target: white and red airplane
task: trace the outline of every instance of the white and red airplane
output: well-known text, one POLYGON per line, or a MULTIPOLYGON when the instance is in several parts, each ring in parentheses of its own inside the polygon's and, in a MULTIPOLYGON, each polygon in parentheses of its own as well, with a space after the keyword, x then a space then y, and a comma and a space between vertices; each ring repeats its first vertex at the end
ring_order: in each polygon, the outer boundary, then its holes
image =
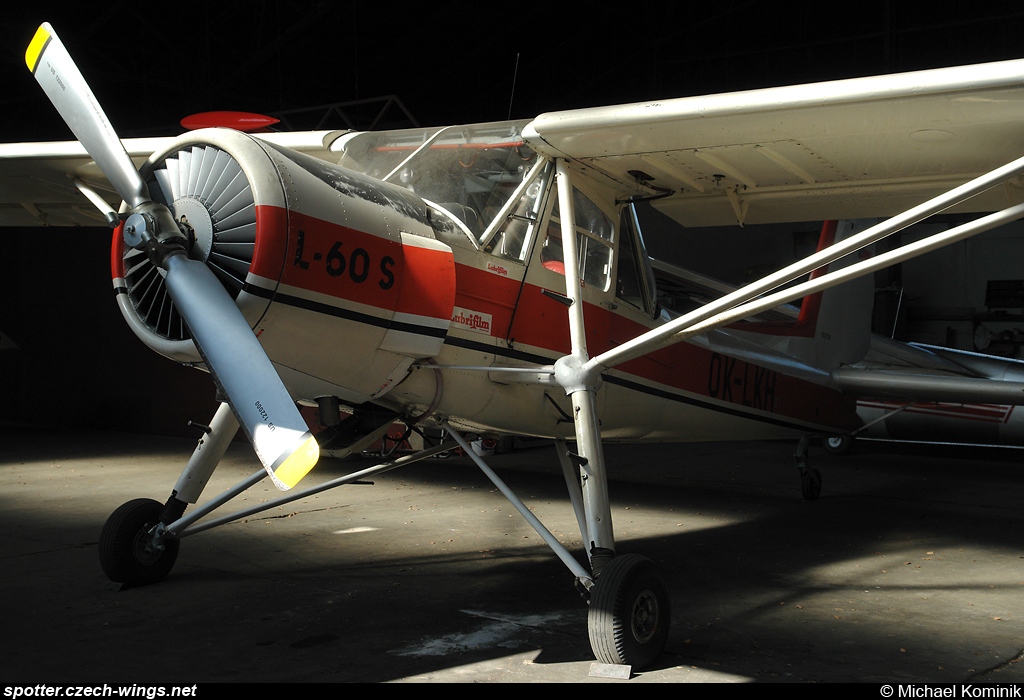
MULTIPOLYGON (((117 301, 133 332, 158 354, 210 372, 224 401, 165 503, 134 499, 113 512, 101 533, 100 560, 110 579, 132 585, 158 582, 172 570, 181 538, 275 504, 197 522, 268 474, 282 490, 296 486, 324 451, 343 455, 376 441, 393 421, 447 431, 448 442, 318 486, 319 491, 404 465, 479 436, 530 435, 554 439, 587 550, 585 567, 540 523, 477 454, 466 450, 566 564, 589 603, 589 634, 595 657, 607 663, 647 666, 662 653, 671 619, 668 591, 651 560, 615 550, 602 441, 761 439, 849 433, 858 428, 857 395, 1022 402, 1024 381, 1019 373, 996 377, 919 348, 887 343, 891 362, 879 362, 866 310, 851 303, 849 279, 1024 216, 1024 128, 1024 60, 548 114, 522 121, 378 132, 248 133, 208 127, 173 138, 120 141, 52 27, 42 24, 26 53, 27 64, 79 141, 0 146, 0 172, 8 189, 0 210, 5 226, 106 221, 116 226, 110 258, 117 301), (645 199, 683 226, 826 220, 820 251, 747 287, 727 292, 683 269, 649 260, 633 206, 645 199), (266 470, 191 510, 240 425, 266 470), (996 212, 896 251, 859 259, 873 243, 938 211, 996 212), (296 405, 317 407, 323 428, 315 437, 296 405), (859 225, 859 218, 892 216, 880 225, 859 225), (855 261, 826 273, 826 267, 845 256, 855 261), (799 313, 780 305, 804 297, 799 313)), ((814 498, 821 486, 816 470, 804 468, 804 492, 814 498)))

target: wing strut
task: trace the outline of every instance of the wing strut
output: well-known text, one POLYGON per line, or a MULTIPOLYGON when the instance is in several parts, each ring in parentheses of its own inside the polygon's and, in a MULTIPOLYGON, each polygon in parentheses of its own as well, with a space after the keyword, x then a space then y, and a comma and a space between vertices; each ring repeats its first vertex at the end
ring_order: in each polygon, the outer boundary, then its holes
POLYGON ((633 339, 587 361, 584 368, 585 373, 598 373, 666 346, 750 316, 802 296, 834 286, 882 268, 1005 224, 1024 216, 1024 205, 1017 205, 865 261, 825 275, 753 302, 757 297, 906 228, 988 189, 1003 183, 1024 172, 1024 156, 910 209, 864 231, 805 258, 633 339))

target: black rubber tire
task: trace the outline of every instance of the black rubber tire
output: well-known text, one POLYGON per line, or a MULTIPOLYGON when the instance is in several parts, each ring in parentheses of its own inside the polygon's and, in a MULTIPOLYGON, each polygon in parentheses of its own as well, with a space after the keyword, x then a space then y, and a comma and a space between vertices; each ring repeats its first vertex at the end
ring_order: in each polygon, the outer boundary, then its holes
POLYGON ((825 450, 830 454, 841 455, 849 454, 853 448, 855 438, 845 435, 830 436, 825 438, 824 443, 825 450))
POLYGON ((164 540, 162 549, 154 550, 146 548, 145 534, 158 522, 163 506, 159 502, 149 499, 135 499, 124 504, 114 511, 107 520, 101 532, 99 544, 99 556, 102 569, 111 581, 133 586, 147 585, 160 581, 166 577, 176 561, 180 542, 175 539, 164 540))
POLYGON ((616 557, 603 569, 591 591, 588 625, 591 646, 597 660, 603 663, 628 665, 636 669, 647 669, 657 660, 664 650, 668 637, 671 618, 671 609, 667 586, 652 560, 636 554, 627 554, 616 557))
POLYGON ((805 500, 812 501, 819 498, 822 488, 822 478, 819 470, 811 468, 806 470, 802 476, 802 495, 805 500))

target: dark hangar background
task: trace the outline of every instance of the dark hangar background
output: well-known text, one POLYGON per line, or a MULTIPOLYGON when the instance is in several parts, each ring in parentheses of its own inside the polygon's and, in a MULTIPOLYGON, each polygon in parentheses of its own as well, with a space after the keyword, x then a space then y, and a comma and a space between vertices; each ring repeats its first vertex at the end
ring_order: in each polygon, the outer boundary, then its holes
POLYGON ((272 2, 259 0, 243 3, 28 3, 4 10, 2 19, 4 140, 63 138, 66 131, 25 68, 23 52, 40 21, 49 21, 68 46, 122 136, 168 134, 185 115, 217 108, 271 113, 396 94, 421 125, 529 118, 545 111, 683 96, 978 62, 1024 56, 1024 6, 1011 2, 966 3, 883 0, 836 4, 825 10, 820 2, 771 2, 757 0, 669 9, 665 4, 623 5, 614 13, 581 3, 548 4, 436 2, 402 6, 378 2, 272 2))
MULTIPOLYGON (((4 9, 0 23, 1 141, 66 140, 71 135, 24 66, 24 50, 40 22, 49 21, 69 48, 117 130, 124 137, 181 133, 180 118, 216 108, 282 115, 295 128, 365 128, 377 118, 379 128, 530 118, 541 112, 1024 57, 1024 4, 1005 2, 969 3, 870 1, 823 7, 820 2, 777 3, 760 0, 669 9, 665 4, 620 5, 613 14, 590 4, 540 4, 434 2, 413 7, 377 2, 252 2, 242 3, 30 3, 4 9), (406 111, 393 107, 380 115, 381 101, 330 113, 323 106, 387 97, 397 96, 406 111)), ((9 425, 48 424, 187 434, 186 420, 208 421, 213 409, 213 388, 206 375, 178 367, 143 348, 123 323, 111 293, 107 265, 110 238, 104 230, 35 229, 3 231, 0 258, 0 421, 9 425)))

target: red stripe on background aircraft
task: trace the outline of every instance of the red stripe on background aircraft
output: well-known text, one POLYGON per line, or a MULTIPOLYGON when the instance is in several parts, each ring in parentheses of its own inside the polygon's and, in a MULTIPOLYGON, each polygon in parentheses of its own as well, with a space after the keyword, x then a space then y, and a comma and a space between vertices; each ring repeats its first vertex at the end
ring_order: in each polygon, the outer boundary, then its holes
MULTIPOLYGON (((944 401, 916 401, 914 391, 904 391, 902 395, 888 394, 891 398, 877 398, 886 394, 877 390, 857 400, 857 409, 861 424, 853 432, 826 437, 826 450, 839 454, 848 454, 857 438, 879 440, 1019 447, 1024 446, 1024 412, 1016 409, 1019 404, 992 403, 1006 398, 999 393, 973 395, 966 390, 956 395, 946 393, 944 401)), ((917 345, 918 353, 930 353, 935 361, 947 360, 951 365, 989 378, 995 384, 1005 378, 1018 378, 1024 370, 1023 361, 946 348, 917 345)), ((877 351, 882 344, 877 339, 875 345, 877 351)))
MULTIPOLYGON (((139 498, 114 511, 101 534, 100 559, 110 579, 132 585, 157 582, 170 573, 182 537, 276 504, 196 522, 268 473, 283 490, 294 486, 324 452, 344 456, 376 441, 393 421, 447 430, 448 442, 314 488, 318 491, 412 462, 478 436, 527 435, 555 439, 587 551, 585 567, 560 544, 476 454, 469 453, 565 563, 588 598, 590 639, 596 658, 609 663, 649 666, 664 649, 671 616, 666 588, 652 561, 615 550, 602 440, 709 440, 796 437, 853 432, 859 425, 855 396, 1020 404, 1024 383, 1018 370, 964 363, 927 349, 871 339, 868 310, 853 304, 857 276, 1024 216, 1019 188, 997 187, 1024 172, 1024 159, 1004 164, 1006 155, 1024 155, 1024 60, 542 115, 533 120, 384 132, 247 133, 212 127, 165 139, 119 141, 52 27, 43 24, 25 54, 28 66, 79 141, 0 146, 0 173, 10 186, 0 203, 0 222, 9 225, 90 223, 87 199, 115 229, 111 262, 118 303, 129 326, 155 352, 210 372, 225 400, 165 503, 139 498), (822 236, 838 242, 745 288, 731 290, 647 255, 633 205, 645 199, 685 227, 829 219, 822 236), (184 513, 194 503, 240 425, 266 468, 243 484, 184 513), (839 261, 938 211, 997 212, 910 246, 844 265, 839 261), (295 404, 319 407, 315 439, 295 404), (786 303, 808 297, 800 317, 786 303), (118 213, 106 201, 111 192, 124 201, 118 213), (868 227, 859 218, 893 217, 868 227)), ((814 498, 821 486, 816 470, 804 469, 804 492, 814 498)))

